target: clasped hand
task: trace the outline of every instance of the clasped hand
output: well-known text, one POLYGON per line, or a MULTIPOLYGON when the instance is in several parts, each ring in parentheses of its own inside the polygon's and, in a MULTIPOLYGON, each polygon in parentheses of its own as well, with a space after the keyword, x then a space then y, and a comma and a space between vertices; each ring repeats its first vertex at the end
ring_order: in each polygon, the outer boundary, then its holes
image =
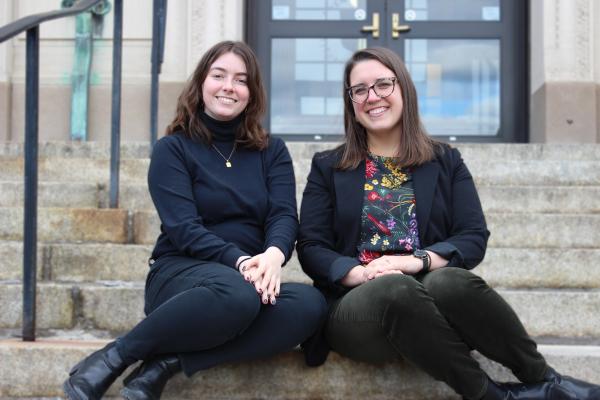
POLYGON ((273 246, 268 248, 265 252, 258 254, 251 258, 243 261, 239 267, 240 271, 246 280, 252 284, 261 298, 262 304, 276 304, 276 297, 279 296, 281 281, 281 268, 285 260, 285 256, 279 248, 273 246))
POLYGON ((417 274, 423 267, 421 260, 411 255, 385 255, 372 261, 364 266, 357 266, 351 269, 341 282, 345 286, 357 286, 370 280, 375 279, 381 276, 391 274, 417 274))

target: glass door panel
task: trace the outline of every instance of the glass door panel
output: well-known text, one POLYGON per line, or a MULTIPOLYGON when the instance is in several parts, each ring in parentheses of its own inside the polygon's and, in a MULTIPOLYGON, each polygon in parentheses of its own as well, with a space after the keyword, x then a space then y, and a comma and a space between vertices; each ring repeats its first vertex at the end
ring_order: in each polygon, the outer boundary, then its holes
POLYGON ((500 21, 500 0, 406 0, 404 15, 406 21, 500 21))
POLYGON ((299 39, 295 38, 280 38, 271 40, 272 57, 271 62, 271 100, 270 104, 271 132, 278 134, 292 134, 300 132, 307 134, 343 134, 343 101, 342 78, 345 63, 355 51, 367 46, 366 39, 316 38, 299 39))
POLYGON ((366 10, 367 0, 272 0, 271 15, 273 20, 290 20, 339 21, 357 20, 361 21, 367 18, 366 10))
POLYGON ((418 92, 420 113, 428 132, 433 135, 470 136, 497 136, 500 124, 500 41, 493 39, 486 40, 436 39, 407 39, 405 43, 405 52, 404 59, 414 81, 418 92))

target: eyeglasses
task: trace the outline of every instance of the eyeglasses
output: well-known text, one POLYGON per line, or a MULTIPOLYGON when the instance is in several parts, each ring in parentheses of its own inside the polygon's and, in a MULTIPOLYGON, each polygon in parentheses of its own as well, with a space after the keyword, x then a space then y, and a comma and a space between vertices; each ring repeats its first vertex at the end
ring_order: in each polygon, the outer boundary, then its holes
POLYGON ((369 95, 371 88, 377 97, 384 98, 389 96, 393 93, 395 85, 396 78, 394 77, 392 78, 383 78, 377 79, 373 85, 369 86, 362 84, 356 85, 348 88, 348 94, 352 101, 360 104, 365 103, 369 95))

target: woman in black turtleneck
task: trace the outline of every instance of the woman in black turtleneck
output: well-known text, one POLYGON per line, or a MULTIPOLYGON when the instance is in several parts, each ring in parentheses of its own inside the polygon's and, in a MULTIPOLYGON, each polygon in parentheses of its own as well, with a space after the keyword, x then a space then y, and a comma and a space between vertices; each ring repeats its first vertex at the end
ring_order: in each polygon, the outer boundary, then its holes
POLYGON ((149 262, 150 268, 146 283, 145 310, 147 317, 125 335, 89 356, 73 368, 63 388, 68 399, 99 399, 126 367, 140 360, 144 361, 126 379, 121 394, 127 399, 159 399, 168 379, 181 370, 188 376, 198 371, 226 362, 263 358, 292 348, 306 340, 324 319, 326 304, 321 294, 311 286, 294 283, 280 284, 281 267, 291 256, 298 228, 292 160, 283 141, 266 134, 259 123, 265 111, 265 96, 256 58, 251 49, 241 42, 221 42, 210 49, 203 57, 179 98, 175 119, 167 129, 167 135, 154 145, 148 177, 149 189, 161 221, 161 231, 149 262))

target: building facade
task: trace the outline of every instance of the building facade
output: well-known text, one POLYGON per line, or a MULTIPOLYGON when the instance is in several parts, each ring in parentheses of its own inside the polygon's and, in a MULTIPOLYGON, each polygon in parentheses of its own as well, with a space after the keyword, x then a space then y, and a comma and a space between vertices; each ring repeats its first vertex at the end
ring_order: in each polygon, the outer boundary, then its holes
MULTIPOLYGON (((452 9, 446 9, 449 2, 439 0, 179 0, 169 2, 168 9, 164 61, 161 72, 158 122, 159 136, 172 117, 179 92, 204 51, 221 39, 247 40, 259 55, 271 101, 266 123, 271 132, 291 140, 336 140, 341 133, 341 71, 349 53, 361 47, 383 45, 398 51, 406 61, 419 91, 421 111, 429 132, 449 141, 518 142, 551 143, 555 142, 600 143, 600 3, 593 0, 467 0, 452 2, 452 9), (378 26, 377 38, 371 27, 378 26)), ((124 141, 149 141, 150 62, 152 26, 152 2, 144 0, 124 1, 122 135, 124 141)), ((42 24, 41 29, 40 66, 40 140, 69 140, 75 28, 75 17, 42 24)), ((110 134, 110 100, 112 56, 112 11, 95 19, 90 83, 87 140, 108 141, 110 134)), ((25 34, 0 45, 0 141, 23 141, 24 127, 25 34)), ((0 3, 0 26, 29 14, 60 9, 60 0, 8 0, 0 3)))

